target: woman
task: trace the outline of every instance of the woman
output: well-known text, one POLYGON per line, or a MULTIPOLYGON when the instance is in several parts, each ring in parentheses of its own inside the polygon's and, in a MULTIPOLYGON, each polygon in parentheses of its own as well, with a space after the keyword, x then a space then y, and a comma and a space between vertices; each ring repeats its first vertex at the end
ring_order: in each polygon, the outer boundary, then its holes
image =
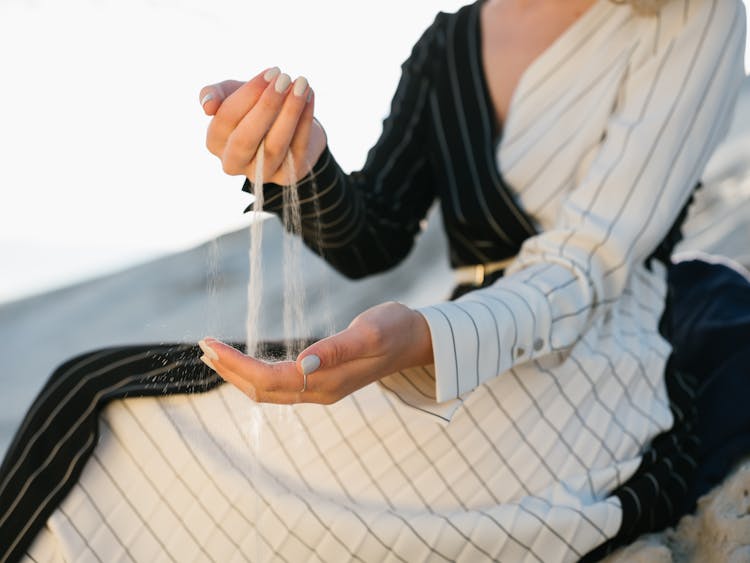
MULTIPOLYGON (((284 156, 291 151, 299 177, 314 166, 299 187, 306 241, 337 269, 355 278, 387 269, 405 257, 433 200, 440 199, 454 268, 469 268, 473 280, 458 289, 459 299, 416 310, 391 302, 366 311, 345 330, 310 346, 293 362, 265 364, 211 338, 201 342, 204 363, 236 387, 221 386, 199 396, 114 401, 103 415, 102 442, 94 449, 95 428, 86 430, 58 468, 57 484, 20 522, 25 533, 65 495, 27 554, 64 553, 69 557, 244 559, 557 560, 593 559, 638 533, 671 523, 689 506, 696 457, 695 378, 675 368, 679 358, 670 359, 667 260, 675 229, 705 164, 725 132, 743 74, 744 14, 740 0, 667 0, 647 8, 601 0, 562 2, 487 0, 435 18, 408 58, 382 135, 360 172, 344 175, 327 148, 323 128, 313 119, 314 97, 307 83, 268 68, 247 83, 226 82, 203 89, 200 102, 212 119, 206 142, 227 173, 255 177, 255 152, 263 139, 265 208, 280 212, 284 156), (307 403, 279 413, 268 404, 250 410, 244 394, 261 403, 307 403), (253 415, 263 421, 248 437, 253 415)), ((79 389, 93 381, 85 412, 94 412, 106 398, 216 385, 206 370, 185 370, 185 349, 159 351, 123 350, 84 356, 61 368, 43 399, 62 412, 71 401, 61 382, 75 376, 79 389)), ((2 506, 30 505, 23 498, 83 424, 77 413, 60 425, 55 447, 40 450, 38 471, 19 476, 41 433, 20 432, 0 473, 2 506)), ((16 557, 28 540, 15 541, 7 552, 16 557)), ((53 424, 48 416, 37 425, 48 430, 53 424)), ((18 513, 8 510, 0 527, 18 513)))

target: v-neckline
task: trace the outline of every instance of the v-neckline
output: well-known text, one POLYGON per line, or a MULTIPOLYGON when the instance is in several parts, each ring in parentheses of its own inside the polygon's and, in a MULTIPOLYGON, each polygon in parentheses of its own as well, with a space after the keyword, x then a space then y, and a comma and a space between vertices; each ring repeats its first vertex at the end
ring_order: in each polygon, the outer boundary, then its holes
POLYGON ((540 54, 533 58, 520 75, 511 95, 504 121, 498 119, 490 91, 485 69, 483 50, 482 6, 489 0, 480 0, 476 1, 475 28, 477 38, 476 45, 480 71, 480 80, 485 100, 488 105, 487 109, 493 120, 492 128, 494 133, 494 142, 498 146, 507 132, 507 128, 513 114, 513 110, 530 79, 540 72, 541 68, 550 66, 553 55, 579 31, 593 16, 598 11, 598 7, 608 0, 596 0, 577 18, 554 39, 540 54))

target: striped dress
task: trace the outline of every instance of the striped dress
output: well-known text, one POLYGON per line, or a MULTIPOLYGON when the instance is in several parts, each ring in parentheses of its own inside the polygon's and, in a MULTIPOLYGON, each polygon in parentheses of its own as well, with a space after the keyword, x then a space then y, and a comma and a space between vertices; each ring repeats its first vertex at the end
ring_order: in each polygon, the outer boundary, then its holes
MULTIPOLYGON (((300 188, 303 217, 311 218, 302 229, 306 241, 337 269, 354 278, 386 270, 406 256, 433 201, 440 200, 454 267, 516 257, 503 275, 453 301, 422 308, 432 334, 435 364, 392 375, 332 405, 257 406, 198 366, 194 348, 106 350, 78 357, 59 369, 34 405, 0 471, 0 561, 20 558, 30 561, 339 561, 571 561, 594 558, 637 533, 674 521, 691 466, 689 401, 692 381, 668 369, 670 345, 659 330, 667 295, 666 267, 649 258, 668 233, 700 178, 704 165, 725 133, 744 73, 745 15, 741 0, 672 0, 654 17, 635 16, 628 6, 598 0, 522 74, 501 131, 496 126, 482 67, 480 1, 435 19, 409 56, 382 135, 361 171, 345 175, 327 149, 300 188), (207 390, 203 393, 118 399, 127 396, 207 390)), ((281 186, 266 185, 266 209, 281 212, 281 186)))

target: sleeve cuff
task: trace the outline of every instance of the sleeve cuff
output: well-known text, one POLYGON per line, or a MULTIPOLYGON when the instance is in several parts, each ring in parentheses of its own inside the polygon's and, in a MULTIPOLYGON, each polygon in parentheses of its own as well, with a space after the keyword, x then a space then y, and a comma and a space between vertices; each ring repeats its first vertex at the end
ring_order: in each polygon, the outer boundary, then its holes
POLYGON ((435 365, 436 401, 441 402, 451 400, 466 394, 486 381, 503 373, 514 366, 534 359, 550 352, 551 311, 544 295, 529 286, 506 279, 491 287, 471 292, 459 300, 417 309, 425 318, 430 328, 435 365))

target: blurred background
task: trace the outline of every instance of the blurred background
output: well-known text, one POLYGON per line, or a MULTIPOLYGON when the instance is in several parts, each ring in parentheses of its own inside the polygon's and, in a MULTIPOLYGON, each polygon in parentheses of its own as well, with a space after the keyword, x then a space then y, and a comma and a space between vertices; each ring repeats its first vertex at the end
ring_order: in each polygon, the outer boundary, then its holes
POLYGON ((257 0, 69 0, 3 0, 0 4, 0 163, 0 187, 3 197, 0 218, 0 303, 189 247, 248 222, 241 212, 248 202, 239 179, 223 176, 219 161, 203 148, 207 121, 197 101, 201 86, 229 78, 246 80, 264 68, 277 65, 293 77, 305 74, 316 92, 316 113, 325 125, 339 162, 349 170, 362 164, 368 148, 377 137, 397 81, 401 63, 438 10, 454 10, 464 2, 455 0, 409 3, 386 0, 377 2, 277 0, 263 3, 257 0))
MULTIPOLYGON (((358 168, 378 136, 400 73, 400 64, 439 10, 453 11, 465 2, 455 0, 409 3, 386 0, 377 2, 277 0, 266 2, 254 0, 68 0, 3 0, 0 4, 0 265, 0 354, 5 360, 0 375, 0 455, 37 391, 56 365, 73 355, 97 347, 127 343, 196 340, 208 334, 238 340, 243 338, 247 282, 248 216, 242 213, 250 198, 240 191, 242 179, 224 176, 219 161, 203 147, 208 120, 197 103, 201 86, 229 78, 245 80, 275 64, 293 77, 305 75, 316 92, 316 114, 325 125, 336 157, 345 169, 358 168)), ((335 283, 337 310, 326 306, 315 329, 320 333, 347 322, 361 309, 388 298, 405 297, 408 276, 351 283, 324 269, 315 258, 305 254, 307 284, 320 290, 310 298, 321 305, 335 283)), ((272 312, 280 301, 281 263, 266 258, 267 309, 272 312)), ((275 222, 267 229, 265 256, 280 256, 280 231, 275 222)), ((282 336, 280 319, 270 313, 263 318, 269 338, 282 336)), ((439 243, 426 252, 434 258, 444 251, 439 243)))
MULTIPOLYGON (((250 199, 240 191, 242 179, 224 176, 219 161, 203 148, 207 121, 197 101, 201 86, 228 78, 245 79, 274 64, 293 77, 304 74, 316 92, 316 114, 325 126, 333 152, 345 170, 358 169, 379 133, 400 73, 399 65, 438 11, 455 11, 465 0, 420 2, 328 0, 214 0, 205 3, 194 0, 3 0, 0 4, 0 186, 0 357, 4 358, 0 378, 0 456, 33 397, 55 366, 73 355, 97 347, 129 343, 195 340, 208 334, 229 339, 242 339, 247 276, 248 216, 241 214, 250 199)), ((315 330, 321 333, 344 324, 365 307, 390 298, 420 306, 445 295, 451 283, 439 229, 432 220, 422 243, 406 263, 394 272, 356 283, 343 280, 306 253, 303 258, 315 330)), ((750 112, 746 87, 732 136, 713 169, 714 189, 707 190, 693 223, 692 247, 715 250, 745 261, 747 207, 746 170, 750 112), (716 216, 734 216, 717 230, 716 216)), ((266 261, 268 311, 280 304, 281 263, 266 261)), ((265 256, 280 256, 281 233, 277 222, 269 221, 265 256)), ((262 319, 269 338, 280 336, 280 319, 270 313, 262 319)))

